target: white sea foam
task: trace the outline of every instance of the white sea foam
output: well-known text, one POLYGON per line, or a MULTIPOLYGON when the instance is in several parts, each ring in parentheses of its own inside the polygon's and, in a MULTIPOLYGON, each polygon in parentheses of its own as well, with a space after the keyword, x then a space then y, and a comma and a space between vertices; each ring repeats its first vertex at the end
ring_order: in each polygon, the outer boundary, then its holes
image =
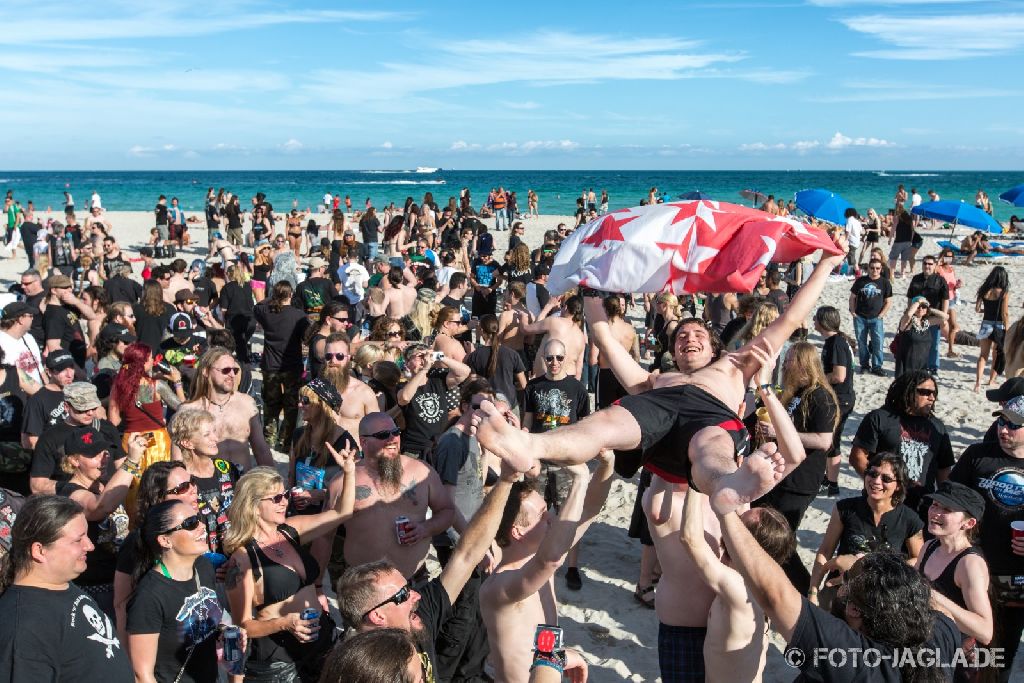
POLYGON ((386 181, 359 181, 343 183, 347 185, 442 185, 446 184, 446 180, 388 180, 386 181))

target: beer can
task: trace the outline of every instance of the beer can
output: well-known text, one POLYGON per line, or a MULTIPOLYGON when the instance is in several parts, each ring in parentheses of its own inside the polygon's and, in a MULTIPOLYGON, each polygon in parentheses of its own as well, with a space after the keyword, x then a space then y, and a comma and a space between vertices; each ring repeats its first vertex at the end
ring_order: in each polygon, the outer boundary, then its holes
POLYGON ((223 633, 223 645, 224 660, 228 673, 234 675, 241 675, 244 671, 244 653, 241 647, 241 634, 239 626, 226 626, 223 633))
POLYGON ((302 611, 300 616, 302 620, 318 620, 320 615, 320 611, 318 609, 309 607, 311 608, 306 608, 302 611))
POLYGON ((397 541, 400 545, 404 545, 408 543, 408 535, 411 529, 412 524, 407 516, 402 515, 395 518, 395 526, 397 541))

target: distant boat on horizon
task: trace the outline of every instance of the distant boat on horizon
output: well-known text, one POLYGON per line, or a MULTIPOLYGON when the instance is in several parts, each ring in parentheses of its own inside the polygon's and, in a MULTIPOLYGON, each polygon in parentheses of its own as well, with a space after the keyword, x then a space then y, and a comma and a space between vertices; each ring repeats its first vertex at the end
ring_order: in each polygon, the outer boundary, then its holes
POLYGON ((416 173, 424 174, 428 174, 437 172, 441 170, 440 168, 420 166, 415 169, 416 173))

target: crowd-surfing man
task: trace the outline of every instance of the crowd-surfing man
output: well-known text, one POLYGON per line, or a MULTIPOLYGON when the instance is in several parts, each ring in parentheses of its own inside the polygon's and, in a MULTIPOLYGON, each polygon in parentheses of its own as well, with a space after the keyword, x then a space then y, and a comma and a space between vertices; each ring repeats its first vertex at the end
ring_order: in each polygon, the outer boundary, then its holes
MULTIPOLYGON (((807 337, 808 321, 846 255, 826 255, 783 296, 781 272, 771 265, 764 291, 727 293, 693 318, 627 293, 580 291, 554 297, 548 290, 552 261, 569 228, 548 231, 533 243, 517 222, 506 255, 485 222, 500 231, 517 205, 514 191, 493 190, 485 206, 502 220, 477 216, 466 190, 442 209, 429 192, 418 202, 352 213, 349 199, 322 187, 325 217, 294 210, 281 222, 264 192, 246 198, 209 188, 202 214, 211 231, 226 223, 232 242, 210 232, 209 258, 189 264, 174 253, 189 244, 187 200, 158 200, 150 243, 132 245, 118 218, 94 202, 89 224, 101 249, 91 252, 69 205, 66 223, 25 215, 20 229, 44 235, 0 319, 0 680, 160 681, 491 681, 602 680, 607 676, 570 626, 559 622, 568 586, 589 608, 601 582, 584 583, 575 550, 600 517, 616 474, 627 480, 644 471, 633 522, 653 544, 646 563, 651 585, 625 606, 657 626, 657 660, 662 682, 762 680, 775 657, 767 631, 779 633, 801 680, 967 680, 979 671, 1007 681, 1024 626, 1024 382, 1016 378, 989 392, 994 421, 988 434, 955 453, 955 427, 936 418, 939 322, 920 328, 921 363, 894 378, 885 397, 860 396, 848 464, 864 484, 838 505, 827 535, 840 550, 819 569, 825 586, 794 585, 795 542, 806 521, 772 507, 774 489, 799 466, 822 480, 817 447, 800 430, 799 397, 776 382, 832 380, 822 367, 803 378, 788 346, 807 337), (898 497, 929 543, 894 544, 873 497, 898 497), (830 649, 878 652, 878 666, 855 668, 827 655, 830 649), (743 311, 772 310, 732 320, 741 293, 743 311), (730 329, 731 345, 724 346, 715 329, 730 329), (565 564, 566 586, 553 580, 565 564)), ((880 332, 892 287, 881 256, 874 256, 849 295, 862 372, 884 374, 880 332)), ((948 303, 928 255, 908 294, 948 303)), ((596 193, 585 196, 579 230, 596 215, 596 193)))

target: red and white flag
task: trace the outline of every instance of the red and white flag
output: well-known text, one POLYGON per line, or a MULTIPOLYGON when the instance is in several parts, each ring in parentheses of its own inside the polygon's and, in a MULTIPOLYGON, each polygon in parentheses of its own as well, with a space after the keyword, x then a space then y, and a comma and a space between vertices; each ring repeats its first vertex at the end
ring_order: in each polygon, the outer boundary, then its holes
POLYGON ((566 239, 556 255, 549 278, 548 290, 556 296, 578 285, 610 292, 671 292, 677 294, 698 292, 751 292, 769 262, 791 262, 819 250, 834 254, 840 251, 824 231, 789 217, 778 217, 755 209, 722 202, 695 200, 643 206, 615 211, 582 226, 566 239))

